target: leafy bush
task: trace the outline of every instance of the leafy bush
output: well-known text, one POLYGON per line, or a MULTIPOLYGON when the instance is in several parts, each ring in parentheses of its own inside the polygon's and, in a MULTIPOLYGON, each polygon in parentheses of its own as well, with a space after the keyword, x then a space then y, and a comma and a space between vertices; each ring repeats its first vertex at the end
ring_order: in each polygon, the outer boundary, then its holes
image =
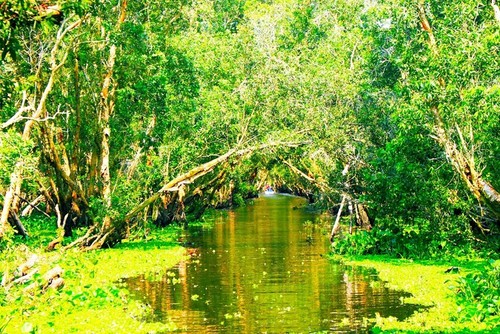
POLYGON ((491 261, 488 266, 478 273, 467 274, 465 277, 460 277, 457 282, 457 293, 458 315, 456 320, 462 321, 471 321, 493 323, 500 323, 500 260, 495 262, 491 261))
POLYGON ((470 241, 469 234, 462 231, 457 231, 461 225, 459 223, 455 226, 447 225, 454 228, 446 228, 445 223, 436 228, 428 221, 420 219, 415 219, 411 223, 394 220, 382 220, 378 221, 377 227, 370 231, 358 231, 352 235, 346 233, 335 240, 332 246, 334 252, 341 254, 354 255, 383 254, 389 255, 395 257, 421 259, 428 258, 445 258, 468 257, 472 256, 476 253, 470 241))

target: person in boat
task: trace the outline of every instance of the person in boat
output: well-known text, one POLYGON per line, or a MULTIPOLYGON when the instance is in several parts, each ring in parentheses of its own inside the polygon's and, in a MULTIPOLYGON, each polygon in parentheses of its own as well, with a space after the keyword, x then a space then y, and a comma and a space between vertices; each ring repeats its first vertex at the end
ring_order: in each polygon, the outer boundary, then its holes
POLYGON ((264 192, 274 192, 273 188, 269 185, 266 185, 264 190, 266 191, 264 192))

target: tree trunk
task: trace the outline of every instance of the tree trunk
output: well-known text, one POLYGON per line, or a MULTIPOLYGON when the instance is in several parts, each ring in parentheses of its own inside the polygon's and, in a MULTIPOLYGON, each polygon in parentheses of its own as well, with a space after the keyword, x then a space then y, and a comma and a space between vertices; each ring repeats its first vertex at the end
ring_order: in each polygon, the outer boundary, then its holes
MULTIPOLYGON (((68 54, 68 50, 64 50, 61 60, 58 63, 57 56, 60 50, 60 46, 67 33, 80 25, 82 21, 81 18, 67 26, 64 21, 57 34, 56 40, 50 54, 50 65, 51 71, 43 92, 33 113, 25 125, 22 136, 22 141, 28 141, 31 136, 31 131, 36 120, 46 116, 46 101, 52 89, 56 76, 66 60, 68 54)), ((20 190, 23 178, 22 177, 23 162, 21 157, 14 166, 14 171, 11 175, 10 181, 10 185, 4 197, 2 213, 0 216, 0 237, 1 239, 8 228, 8 218, 11 212, 16 213, 18 212, 19 201, 15 196, 20 190)))
MULTIPOLYGON (((104 79, 103 86, 101 92, 101 106, 100 121, 102 130, 101 147, 101 162, 100 175, 102 186, 102 197, 106 210, 111 209, 111 182, 109 166, 110 154, 109 148, 110 132, 110 126, 109 122, 114 106, 114 101, 113 97, 114 89, 110 89, 114 66, 116 53, 116 46, 112 45, 110 49, 109 55, 107 63, 108 71, 104 79)), ((106 215, 103 222, 105 228, 109 227, 111 220, 108 214, 106 215)))
MULTIPOLYGON (((446 128, 441 116, 438 104, 434 104, 431 108, 434 119, 435 136, 433 137, 443 148, 448 158, 454 169, 460 176, 462 180, 470 191, 479 202, 488 206, 491 211, 496 218, 497 225, 500 226, 500 194, 495 190, 491 184, 482 178, 481 173, 477 171, 475 164, 474 151, 473 146, 469 148, 466 144, 461 131, 457 124, 456 129, 460 139, 460 147, 453 141, 446 128)), ((427 19, 424 7, 424 0, 420 0, 418 4, 418 12, 422 27, 429 34, 429 42, 432 53, 435 57, 439 57, 437 45, 432 29, 427 19)), ((443 89, 447 83, 440 77, 439 81, 443 89)), ((495 1, 493 0, 492 5, 496 12, 495 1)))
POLYGON ((436 126, 434 139, 444 148, 447 157, 455 170, 460 176, 462 180, 470 191, 479 202, 486 205, 496 217, 497 225, 500 226, 500 195, 496 189, 487 181, 483 180, 481 173, 477 171, 474 158, 474 149, 466 146, 465 141, 457 125, 457 131, 460 137, 462 150, 456 144, 449 136, 445 129, 437 107, 433 107, 432 110, 434 114, 436 126))
POLYGON ((339 233, 341 229, 340 220, 342 212, 346 199, 346 197, 348 196, 344 195, 342 196, 342 200, 338 211, 337 214, 335 222, 332 228, 332 230, 330 234, 330 242, 333 242, 335 236, 339 233))
MULTIPOLYGON (((184 193, 180 197, 179 190, 184 191, 186 185, 193 183, 195 180, 211 172, 220 164, 226 161, 233 156, 241 157, 256 150, 262 150, 270 147, 279 146, 297 147, 303 143, 292 143, 272 142, 265 144, 259 145, 239 150, 235 149, 231 149, 224 154, 210 161, 196 167, 170 181, 153 195, 146 199, 129 212, 122 220, 111 221, 109 225, 101 224, 101 226, 93 225, 85 235, 66 247, 80 246, 86 250, 99 248, 104 245, 111 246, 119 242, 127 233, 128 222, 136 217, 137 215, 155 202, 166 193, 172 192, 176 192, 179 198, 184 198, 184 193)), ((182 215, 181 210, 177 213, 182 215)))
POLYGON ((363 204, 357 203, 356 205, 356 209, 358 213, 357 217, 358 221, 358 225, 364 230, 368 230, 368 231, 372 229, 372 227, 368 213, 366 208, 363 204))
POLYGON ((28 233, 28 232, 15 212, 12 212, 10 218, 9 216, 9 220, 11 224, 16 230, 18 234, 22 236, 27 238, 29 236, 28 233))

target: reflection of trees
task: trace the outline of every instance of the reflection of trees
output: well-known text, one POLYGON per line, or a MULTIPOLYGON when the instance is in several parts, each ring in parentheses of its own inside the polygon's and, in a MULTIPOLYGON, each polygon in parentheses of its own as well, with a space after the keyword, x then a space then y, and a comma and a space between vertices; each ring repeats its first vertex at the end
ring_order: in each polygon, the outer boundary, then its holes
POLYGON ((129 288, 145 299, 162 318, 171 318, 181 328, 186 327, 192 332, 206 332, 208 327, 217 332, 223 331, 249 333, 266 331, 275 332, 291 331, 304 332, 342 328, 342 319, 349 319, 349 329, 361 328, 363 317, 373 317, 375 313, 397 316, 394 312, 394 306, 399 304, 400 294, 391 293, 381 284, 370 284, 362 270, 327 262, 318 255, 327 252, 328 246, 321 236, 315 236, 313 244, 306 242, 305 235, 301 233, 303 221, 314 218, 300 210, 291 210, 298 198, 275 200, 257 200, 253 206, 229 212, 222 223, 216 223, 212 231, 201 231, 199 257, 180 263, 174 277, 166 276, 157 282, 148 282, 144 277, 129 281, 129 288), (169 279, 181 279, 179 284, 168 283, 169 279))

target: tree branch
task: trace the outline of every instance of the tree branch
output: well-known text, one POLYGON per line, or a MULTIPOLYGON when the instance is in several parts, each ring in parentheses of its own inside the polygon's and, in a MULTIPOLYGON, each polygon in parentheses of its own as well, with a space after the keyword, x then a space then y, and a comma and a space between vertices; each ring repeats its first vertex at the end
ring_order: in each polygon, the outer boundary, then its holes
POLYGON ((257 150, 262 150, 271 147, 281 146, 296 147, 305 144, 303 143, 292 143, 273 142, 269 143, 246 148, 241 150, 231 149, 224 154, 208 162, 198 166, 170 181, 154 194, 145 200, 125 216, 125 221, 129 220, 136 215, 140 211, 154 202, 165 192, 177 191, 181 184, 188 184, 193 182, 198 178, 209 173, 219 164, 227 160, 233 156, 242 156, 257 150))
POLYGON ((429 44, 431 49, 434 54, 438 53, 436 40, 431 27, 428 21, 424 6, 424 0, 419 0, 418 5, 417 3, 418 12, 421 23, 422 28, 428 33, 429 39, 429 44))

